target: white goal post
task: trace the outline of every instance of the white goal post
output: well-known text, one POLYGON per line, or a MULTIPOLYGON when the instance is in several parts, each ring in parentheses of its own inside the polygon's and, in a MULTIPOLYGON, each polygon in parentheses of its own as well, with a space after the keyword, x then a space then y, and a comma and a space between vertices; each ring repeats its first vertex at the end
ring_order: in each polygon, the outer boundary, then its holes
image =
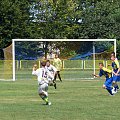
MULTIPOLYGON (((16 69, 15 62, 15 42, 16 42, 19 41, 17 42, 28 41, 75 41, 86 42, 90 42, 88 41, 92 42, 99 41, 97 42, 104 41, 109 41, 114 42, 114 51, 116 55, 116 39, 12 39, 12 47, 13 61, 13 76, 12 80, 15 81, 16 79, 15 74, 16 72, 15 67, 16 69)), ((95 48, 93 44, 93 61, 94 59, 93 63, 94 69, 94 74, 95 72, 95 48)))

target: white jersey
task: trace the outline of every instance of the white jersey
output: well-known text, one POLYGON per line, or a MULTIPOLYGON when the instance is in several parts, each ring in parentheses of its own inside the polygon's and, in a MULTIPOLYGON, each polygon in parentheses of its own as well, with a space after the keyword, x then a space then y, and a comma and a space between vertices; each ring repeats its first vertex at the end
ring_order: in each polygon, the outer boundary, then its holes
POLYGON ((57 72, 57 70, 54 66, 50 64, 49 68, 47 65, 46 68, 46 69, 50 71, 52 75, 56 72, 57 72))
POLYGON ((35 70, 32 71, 32 75, 36 75, 38 78, 38 84, 43 85, 41 84, 47 83, 48 83, 48 82, 47 78, 50 77, 52 77, 51 73, 45 68, 40 68, 35 71, 35 70))

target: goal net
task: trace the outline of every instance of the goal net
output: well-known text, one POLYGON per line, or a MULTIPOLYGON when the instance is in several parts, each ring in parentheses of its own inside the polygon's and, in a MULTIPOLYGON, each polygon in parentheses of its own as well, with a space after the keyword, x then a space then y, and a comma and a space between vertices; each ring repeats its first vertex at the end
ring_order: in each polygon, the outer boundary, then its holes
POLYGON ((4 55, 4 59, 0 60, 0 80, 7 80, 8 81, 13 80, 13 58, 12 54, 13 56, 12 51, 12 44, 7 47, 3 49, 4 55))
MULTIPOLYGON (((61 76, 63 80, 81 80, 90 79, 90 80, 94 79, 92 75, 94 73, 98 73, 99 68, 98 67, 99 62, 103 62, 106 67, 108 65, 107 64, 111 63, 110 57, 110 53, 114 51, 116 54, 116 40, 114 39, 13 39, 12 42, 12 50, 10 53, 10 49, 4 50, 4 56, 8 56, 7 57, 1 64, 4 69, 3 80, 8 80, 12 79, 13 81, 18 80, 29 80, 36 79, 37 78, 31 75, 33 65, 36 64, 40 67, 42 67, 40 65, 41 61, 45 59, 45 58, 50 60, 52 65, 56 53, 57 54, 58 54, 60 59, 61 59, 62 64, 61 71, 61 76), (13 58, 12 59, 8 57, 9 55, 13 58)), ((1 73, 3 72, 2 70, 1 73)))

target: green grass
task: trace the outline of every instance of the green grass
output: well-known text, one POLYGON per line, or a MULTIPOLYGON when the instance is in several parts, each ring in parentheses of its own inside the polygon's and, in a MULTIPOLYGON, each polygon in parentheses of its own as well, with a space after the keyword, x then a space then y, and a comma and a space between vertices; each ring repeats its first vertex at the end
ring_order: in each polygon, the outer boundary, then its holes
MULTIPOLYGON (((89 70, 77 69, 69 69, 67 70, 62 70, 61 73, 61 77, 66 80, 79 80, 80 78, 84 79, 85 78, 93 78, 92 74, 93 72, 93 70, 89 70)), ((36 77, 32 76, 32 69, 28 70, 29 69, 22 69, 20 70, 16 70, 16 79, 18 80, 22 80, 20 79, 25 80, 31 79, 29 80, 36 79, 36 77)))
POLYGON ((35 80, 17 80, 19 81, 11 82, 0 82, 0 120, 114 120, 112 119, 119 120, 120 118, 120 92, 119 92, 114 96, 109 96, 106 90, 102 89, 103 80, 99 81, 78 81, 80 80, 72 81, 64 81, 61 83, 58 81, 57 83, 58 87, 56 90, 52 87, 49 87, 49 98, 53 105, 49 106, 44 105, 44 101, 42 101, 39 97, 37 93, 37 81, 35 80))

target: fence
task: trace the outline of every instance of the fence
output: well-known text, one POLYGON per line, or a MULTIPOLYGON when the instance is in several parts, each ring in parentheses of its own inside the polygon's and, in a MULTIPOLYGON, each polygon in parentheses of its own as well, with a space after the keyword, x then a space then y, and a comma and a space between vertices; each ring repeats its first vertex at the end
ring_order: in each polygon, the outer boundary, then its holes
MULTIPOLYGON (((88 70, 86 69, 90 70, 88 69, 93 69, 94 65, 94 61, 92 60, 62 60, 62 69, 81 69, 88 70)), ((40 62, 42 61, 38 60, 37 61, 31 60, 19 60, 21 61, 16 60, 15 65, 16 63, 16 69, 31 69, 34 63, 35 64, 36 63, 40 68, 40 62)), ((108 64, 111 64, 111 60, 95 60, 95 69, 100 69, 98 68, 99 62, 103 62, 106 68, 108 64)))
MULTIPOLYGON (((63 70, 61 71, 61 75, 63 79, 67 79, 68 80, 73 79, 77 80, 78 79, 84 79, 88 78, 86 79, 93 77, 91 76, 94 70, 94 61, 92 60, 62 60, 62 68, 63 70)), ((37 61, 31 60, 16 60, 15 63, 15 68, 16 66, 15 71, 16 71, 15 73, 15 77, 18 81, 20 79, 24 80, 33 79, 35 78, 31 75, 32 68, 35 63, 40 67, 40 62, 42 61, 38 60, 37 61)), ((0 63, 0 79, 12 79, 13 72, 12 74, 12 72, 14 68, 12 66, 12 60, 10 61, 1 60, 0 63)), ((106 67, 107 65, 112 63, 111 62, 110 60, 95 60, 95 64, 96 72, 97 72, 99 68, 98 69, 98 64, 99 62, 103 62, 106 67)), ((52 65, 52 60, 51 63, 52 65)))

